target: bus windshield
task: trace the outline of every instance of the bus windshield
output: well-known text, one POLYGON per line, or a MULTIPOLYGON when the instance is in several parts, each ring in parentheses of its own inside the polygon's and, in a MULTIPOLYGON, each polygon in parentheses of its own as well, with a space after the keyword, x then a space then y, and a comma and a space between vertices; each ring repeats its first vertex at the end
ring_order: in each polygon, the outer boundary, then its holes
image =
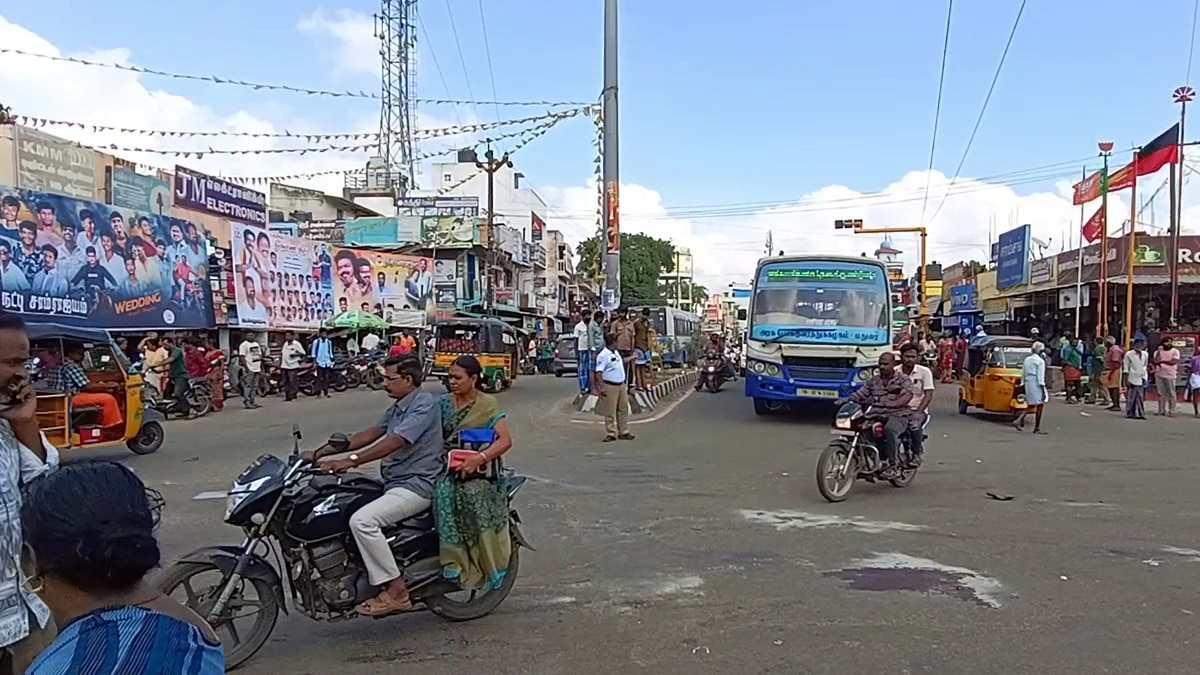
POLYGON ((846 262, 807 260, 766 264, 760 269, 752 299, 750 337, 756 340, 796 344, 821 344, 884 345, 889 343, 892 324, 890 292, 885 274, 877 265, 846 262))

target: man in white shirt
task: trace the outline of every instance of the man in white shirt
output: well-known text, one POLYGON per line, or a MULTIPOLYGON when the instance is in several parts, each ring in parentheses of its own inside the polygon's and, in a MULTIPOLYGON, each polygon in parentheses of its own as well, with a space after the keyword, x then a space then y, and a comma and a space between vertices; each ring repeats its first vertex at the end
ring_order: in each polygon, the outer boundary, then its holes
POLYGON ((0 385, 8 390, 0 409, 0 506, 7 515, 0 523, 0 623, 0 663, 8 667, 5 672, 24 673, 33 661, 54 639, 56 630, 48 608, 31 589, 19 566, 23 542, 20 518, 22 487, 58 466, 59 453, 40 432, 36 418, 37 402, 25 364, 31 357, 29 342, 23 321, 14 314, 0 313, 0 385))
POLYGON ((1126 394, 1127 400, 1126 417, 1132 419, 1145 419, 1144 404, 1144 395, 1148 374, 1149 355, 1147 351, 1144 338, 1137 338, 1133 343, 1132 349, 1124 355, 1123 368, 1126 378, 1126 394))
MULTIPOLYGON (((576 350, 577 354, 579 386, 582 393, 591 390, 591 375, 593 371, 593 348, 589 341, 590 330, 590 316, 586 312, 575 325, 572 333, 576 340, 576 350)), ((595 347, 599 350, 599 344, 595 347)))
POLYGON ((298 375, 303 359, 306 354, 305 350, 294 332, 288 332, 282 345, 281 350, 280 366, 282 372, 283 388, 285 395, 285 401, 292 401, 297 397, 298 381, 298 375))
POLYGON ((369 353, 376 350, 381 340, 379 336, 372 332, 362 338, 361 347, 365 352, 369 353))
POLYGON ((615 335, 609 334, 605 336, 605 348, 598 354, 594 371, 596 376, 592 381, 592 392, 602 399, 598 405, 604 406, 606 436, 602 441, 607 442, 618 440, 633 440, 634 436, 628 430, 629 401, 626 380, 626 366, 615 345, 615 335))
POLYGON ((239 358, 242 366, 242 374, 241 381, 243 401, 245 408, 252 409, 260 407, 255 400, 259 378, 262 372, 262 349, 253 333, 247 332, 238 349, 239 358))
POLYGON ((901 374, 908 378, 912 384, 914 394, 909 404, 916 413, 911 418, 909 433, 909 446, 913 456, 912 465, 918 467, 922 463, 924 433, 922 426, 926 418, 928 408, 932 401, 935 387, 932 371, 927 367, 918 363, 921 353, 918 345, 910 342, 900 347, 901 361, 901 374))

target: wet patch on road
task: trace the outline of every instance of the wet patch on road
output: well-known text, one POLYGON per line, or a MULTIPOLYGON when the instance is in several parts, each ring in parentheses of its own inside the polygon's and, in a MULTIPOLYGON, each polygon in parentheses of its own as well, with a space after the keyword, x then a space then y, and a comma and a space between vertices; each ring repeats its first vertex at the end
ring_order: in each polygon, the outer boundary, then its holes
POLYGON ((969 602, 987 608, 995 609, 1002 607, 1001 598, 1005 591, 1004 586, 997 580, 970 569, 942 564, 932 560, 919 558, 899 553, 875 554, 869 558, 857 560, 845 568, 826 572, 824 575, 844 580, 851 589, 865 591, 909 591, 931 596, 946 596, 969 602))
POLYGON ((879 534, 887 532, 914 532, 925 531, 929 529, 925 526, 895 521, 876 521, 857 516, 848 517, 789 510, 768 511, 750 510, 741 510, 740 513, 744 519, 753 523, 767 525, 781 531, 791 529, 816 529, 847 528, 870 534, 879 534))

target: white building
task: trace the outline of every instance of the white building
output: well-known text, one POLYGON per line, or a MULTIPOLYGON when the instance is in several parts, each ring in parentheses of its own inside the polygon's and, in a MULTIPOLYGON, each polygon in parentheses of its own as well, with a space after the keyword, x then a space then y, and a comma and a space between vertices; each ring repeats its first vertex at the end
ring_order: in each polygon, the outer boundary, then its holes
MULTIPOLYGON (((522 184, 524 176, 514 168, 502 167, 494 175, 494 222, 503 223, 525 233, 526 240, 530 240, 532 215, 536 214, 544 223, 548 220, 546 202, 531 188, 522 184)), ((476 166, 476 160, 485 161, 483 157, 476 154, 472 149, 459 150, 456 163, 432 163, 430 171, 432 179, 426 192, 440 193, 445 196, 478 197, 481 216, 485 216, 488 199, 488 175, 476 166)))

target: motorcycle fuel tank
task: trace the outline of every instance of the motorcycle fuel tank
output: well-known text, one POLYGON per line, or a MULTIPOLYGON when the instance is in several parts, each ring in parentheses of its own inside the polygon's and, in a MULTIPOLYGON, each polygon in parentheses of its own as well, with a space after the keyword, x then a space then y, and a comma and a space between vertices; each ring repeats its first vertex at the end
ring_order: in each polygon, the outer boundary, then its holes
POLYGON ((361 507, 379 497, 383 492, 383 486, 378 482, 364 476, 345 476, 340 478, 330 477, 316 478, 298 499, 287 520, 285 527, 286 532, 298 541, 315 542, 348 532, 350 516, 361 507))

